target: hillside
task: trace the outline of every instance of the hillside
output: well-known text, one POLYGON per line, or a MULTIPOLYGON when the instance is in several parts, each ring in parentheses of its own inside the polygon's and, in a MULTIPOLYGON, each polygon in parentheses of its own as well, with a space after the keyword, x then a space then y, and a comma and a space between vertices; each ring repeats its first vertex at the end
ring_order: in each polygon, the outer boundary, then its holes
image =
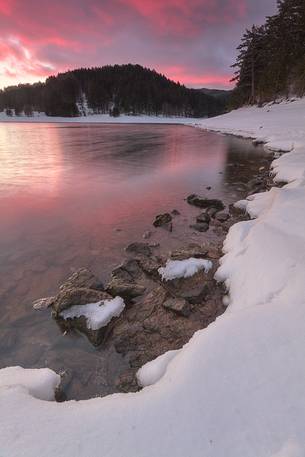
POLYGON ((60 74, 48 78, 45 83, 39 83, 31 85, 21 85, 6 88, 0 92, 0 111, 5 111, 8 115, 24 113, 31 116, 34 111, 42 112, 50 116, 80 116, 90 114, 102 114, 109 113, 115 116, 122 114, 138 115, 138 114, 192 117, 208 117, 219 114, 225 111, 225 107, 222 101, 208 94, 201 93, 194 89, 189 89, 184 86, 174 82, 153 70, 136 65, 122 65, 106 66, 99 68, 79 69, 60 74))

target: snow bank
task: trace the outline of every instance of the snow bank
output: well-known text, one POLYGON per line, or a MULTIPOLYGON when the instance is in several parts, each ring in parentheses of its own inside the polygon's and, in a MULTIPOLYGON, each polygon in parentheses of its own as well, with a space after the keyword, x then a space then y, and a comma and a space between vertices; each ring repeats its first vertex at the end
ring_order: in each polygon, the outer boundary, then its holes
POLYGON ((41 400, 49 401, 54 400, 55 389, 60 385, 60 376, 55 373, 51 370, 47 368, 37 369, 25 369, 18 367, 10 367, 0 370, 1 375, 0 378, 0 391, 2 392, 14 388, 20 388, 27 391, 31 396, 41 400))
POLYGON ((43 113, 36 113, 31 117, 23 115, 17 116, 7 116, 5 112, 0 112, 0 122, 42 123, 65 123, 90 124, 94 123, 113 124, 182 124, 191 125, 198 121, 198 119, 191 118, 177 117, 152 116, 144 115, 133 116, 131 115, 122 115, 118 117, 112 117, 107 114, 91 114, 86 116, 72 117, 65 117, 47 116, 43 113))
MULTIPOLYGON (((290 181, 285 187, 251 197, 242 203, 255 219, 237 224, 231 228, 224 247, 225 255, 216 276, 229 286, 230 303, 227 311, 206 329, 198 332, 167 367, 164 374, 159 381, 138 393, 126 395, 122 394, 86 401, 59 403, 37 400, 29 390, 2 385, 6 370, 0 370, 0 455, 6 457, 32 457, 38 455, 72 457, 84 457, 95 455, 106 457, 186 457, 303 457, 305 452, 305 258, 305 99, 262 108, 245 108, 221 117, 200 122, 200 127, 264 140, 270 148, 294 149, 273 163, 276 179, 290 181)), ((23 372, 18 372, 15 377, 19 385, 24 383, 23 372)))
POLYGON ((164 375, 170 362, 173 360, 180 351, 181 350, 173 350, 165 353, 153 360, 147 363, 138 370, 136 375, 137 379, 138 385, 142 387, 146 387, 154 384, 161 379, 164 375))
POLYGON ((187 259, 179 261, 168 260, 165 267, 158 268, 158 272, 164 281, 172 280, 178 278, 186 278, 190 277, 194 275, 198 272, 202 270, 208 272, 212 267, 212 262, 208 260, 202 259, 192 258, 187 259))
POLYGON ((106 300, 94 303, 90 303, 85 305, 76 305, 69 308, 61 312, 60 315, 63 319, 71 319, 83 316, 86 318, 87 327, 93 330, 97 330, 105 326, 115 317, 119 317, 125 307, 124 301, 121 297, 117 297, 111 300, 106 300))

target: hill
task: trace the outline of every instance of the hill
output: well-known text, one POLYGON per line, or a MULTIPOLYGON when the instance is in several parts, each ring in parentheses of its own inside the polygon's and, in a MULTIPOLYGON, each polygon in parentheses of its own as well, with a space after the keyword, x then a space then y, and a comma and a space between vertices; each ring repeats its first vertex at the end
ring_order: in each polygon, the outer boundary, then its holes
POLYGON ((222 113, 225 109, 223 102, 211 95, 187 88, 179 83, 174 82, 153 70, 137 65, 122 65, 106 66, 98 68, 83 68, 49 77, 45 83, 41 83, 13 86, 0 91, 0 111, 4 110, 10 115, 24 113, 30 115, 35 111, 43 112, 50 116, 78 116, 92 114, 109 113, 117 117, 120 113, 135 115, 143 114, 154 115, 194 117, 208 117, 222 113))

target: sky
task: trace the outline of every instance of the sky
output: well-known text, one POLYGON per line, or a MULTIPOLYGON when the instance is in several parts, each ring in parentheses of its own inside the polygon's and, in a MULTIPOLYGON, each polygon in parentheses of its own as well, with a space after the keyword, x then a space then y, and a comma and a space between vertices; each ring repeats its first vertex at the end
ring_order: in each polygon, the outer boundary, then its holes
POLYGON ((29 83, 44 79, 50 75, 70 69, 110 64, 137 63, 155 70, 190 87, 230 88, 231 66, 237 53, 235 49, 245 28, 255 23, 262 23, 265 16, 275 13, 275 0, 0 0, 0 88, 19 83, 29 83))

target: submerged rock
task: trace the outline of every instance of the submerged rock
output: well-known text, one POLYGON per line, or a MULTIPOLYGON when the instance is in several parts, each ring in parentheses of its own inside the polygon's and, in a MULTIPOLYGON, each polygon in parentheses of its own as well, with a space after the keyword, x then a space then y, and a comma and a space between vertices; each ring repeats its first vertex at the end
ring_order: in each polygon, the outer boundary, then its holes
POLYGON ((137 256, 138 255, 148 256, 152 255, 152 252, 150 247, 148 243, 142 242, 136 242, 129 244, 125 249, 127 253, 132 254, 137 256))
POLYGON ((220 211, 220 210, 224 210, 225 206, 221 200, 215 199, 209 199, 202 197, 201 197, 196 194, 192 194, 187 197, 187 202, 191 205, 201 208, 208 208, 213 207, 220 211))
POLYGON ((158 215, 157 215, 153 224, 155 227, 159 227, 168 226, 168 224, 170 224, 172 220, 172 218, 171 214, 167 213, 162 214, 158 215))
POLYGON ((209 230, 209 224, 207 223, 198 223, 190 225, 190 229, 191 228, 195 230, 201 232, 205 232, 209 230))
POLYGON ((202 213, 196 217, 196 222, 199 223, 207 223, 207 224, 209 223, 211 218, 210 216, 207 212, 203 212, 205 213, 202 213))

